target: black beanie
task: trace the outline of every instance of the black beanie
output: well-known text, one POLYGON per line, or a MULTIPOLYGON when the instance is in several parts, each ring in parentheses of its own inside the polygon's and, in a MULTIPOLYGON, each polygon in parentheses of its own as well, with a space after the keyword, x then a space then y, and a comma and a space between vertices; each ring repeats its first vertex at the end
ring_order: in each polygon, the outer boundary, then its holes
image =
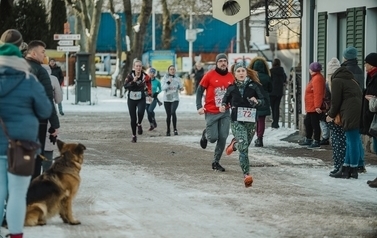
POLYGON ((365 58, 365 62, 371 65, 372 66, 377 67, 377 53, 372 53, 368 54, 365 58))

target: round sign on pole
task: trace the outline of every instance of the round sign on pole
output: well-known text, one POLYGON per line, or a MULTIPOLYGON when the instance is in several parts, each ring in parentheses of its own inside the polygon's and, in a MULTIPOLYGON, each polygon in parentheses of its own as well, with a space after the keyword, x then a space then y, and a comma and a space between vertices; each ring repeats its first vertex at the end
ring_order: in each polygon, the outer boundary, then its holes
POLYGON ((250 5, 249 0, 225 0, 221 1, 217 0, 212 0, 213 17, 230 25, 233 25, 238 22, 242 20, 250 15, 250 5))

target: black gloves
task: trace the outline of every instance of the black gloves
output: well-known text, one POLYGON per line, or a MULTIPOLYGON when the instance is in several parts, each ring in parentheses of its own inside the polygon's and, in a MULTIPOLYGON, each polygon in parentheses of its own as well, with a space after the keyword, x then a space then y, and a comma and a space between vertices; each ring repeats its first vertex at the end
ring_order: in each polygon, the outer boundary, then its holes
POLYGON ((52 135, 53 132, 54 134, 55 130, 55 128, 54 130, 51 126, 48 131, 50 134, 49 138, 50 142, 54 144, 54 146, 57 140, 57 136, 52 135))

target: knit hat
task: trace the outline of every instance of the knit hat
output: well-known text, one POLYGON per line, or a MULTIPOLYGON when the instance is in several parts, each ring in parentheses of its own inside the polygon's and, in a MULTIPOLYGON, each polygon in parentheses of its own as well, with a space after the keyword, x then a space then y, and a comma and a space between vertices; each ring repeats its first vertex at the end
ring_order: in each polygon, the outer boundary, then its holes
POLYGON ((246 66, 244 62, 239 62, 235 64, 233 68, 233 72, 235 72, 238 68, 242 67, 246 69, 246 66))
POLYGON ((149 73, 157 74, 156 73, 156 69, 151 67, 150 69, 149 67, 149 73))
POLYGON ((339 67, 340 69, 340 63, 338 59, 334 57, 334 58, 331 59, 327 64, 327 74, 333 74, 339 67))
POLYGON ((4 43, 10 43, 15 45, 18 47, 22 44, 23 40, 21 33, 18 30, 14 29, 8 29, 8 30, 4 32, 1 36, 0 41, 4 43))
POLYGON ((322 65, 320 63, 316 62, 312 62, 309 67, 309 69, 313 72, 320 72, 322 69, 322 65))
POLYGON ((220 59, 224 59, 228 60, 227 56, 225 55, 227 54, 221 53, 217 55, 216 58, 216 64, 220 59))
POLYGON ((6 43, 4 44, 0 44, 0 56, 16 56, 22 58, 22 55, 20 50, 14 44, 6 43))
POLYGON ((372 66, 377 67, 377 53, 372 53, 368 54, 365 58, 365 62, 371 65, 372 66))
POLYGON ((357 53, 358 53, 356 48, 352 46, 351 46, 347 48, 346 48, 343 53, 343 57, 348 60, 352 59, 356 59, 357 57, 357 53))

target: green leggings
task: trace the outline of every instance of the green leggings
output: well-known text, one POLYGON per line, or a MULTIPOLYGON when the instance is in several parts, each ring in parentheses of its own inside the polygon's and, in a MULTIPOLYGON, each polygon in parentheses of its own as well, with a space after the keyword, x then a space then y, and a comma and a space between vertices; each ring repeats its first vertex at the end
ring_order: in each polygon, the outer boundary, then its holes
POLYGON ((240 166, 242 170, 244 175, 245 175, 249 174, 250 166, 248 155, 248 148, 252 140, 255 133, 255 123, 253 122, 244 122, 232 121, 231 124, 231 129, 234 136, 236 140, 236 149, 238 150, 239 154, 239 158, 240 166))

